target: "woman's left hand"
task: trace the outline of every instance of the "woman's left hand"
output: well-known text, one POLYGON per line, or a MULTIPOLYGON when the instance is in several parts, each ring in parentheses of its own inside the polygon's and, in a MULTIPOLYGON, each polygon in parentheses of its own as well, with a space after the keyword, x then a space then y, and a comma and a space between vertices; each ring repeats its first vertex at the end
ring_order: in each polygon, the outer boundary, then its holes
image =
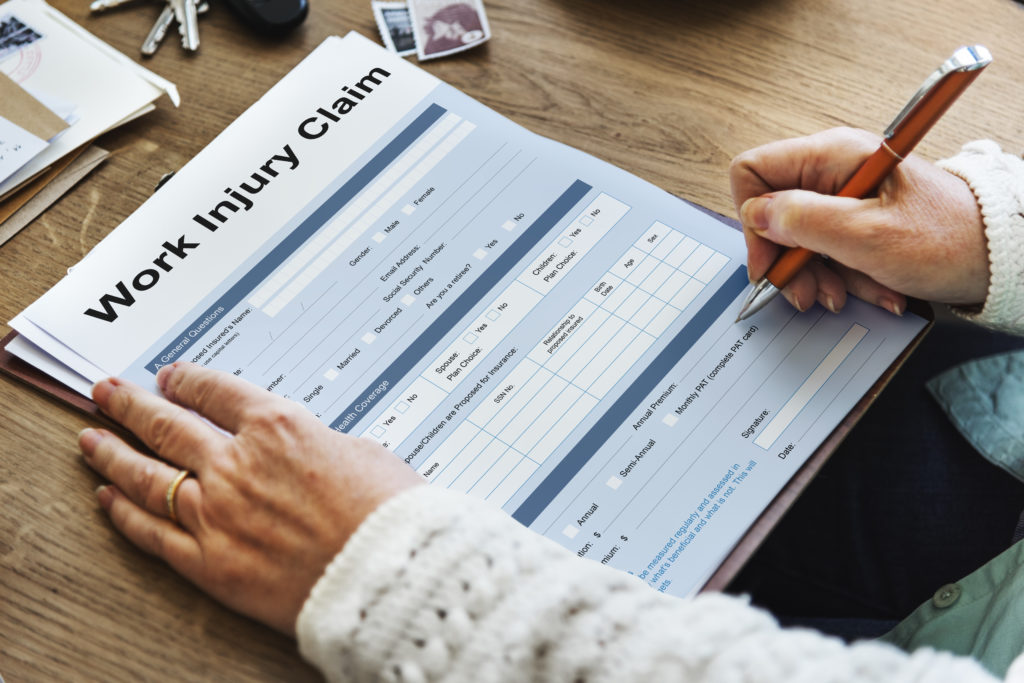
POLYGON ((137 546, 166 560, 173 568, 225 605, 289 634, 294 634, 297 616, 312 587, 361 522, 382 502, 423 480, 400 459, 373 441, 351 437, 331 430, 299 406, 229 374, 189 364, 176 364, 162 368, 156 378, 166 400, 124 380, 110 379, 95 384, 92 397, 106 414, 135 433, 161 460, 138 451, 116 435, 104 429, 85 429, 78 439, 87 463, 112 484, 98 488, 97 497, 117 528, 137 546), (184 469, 194 474, 181 482, 172 499, 178 522, 170 520, 168 495, 175 478, 184 469), (223 429, 215 429, 196 414, 223 429))

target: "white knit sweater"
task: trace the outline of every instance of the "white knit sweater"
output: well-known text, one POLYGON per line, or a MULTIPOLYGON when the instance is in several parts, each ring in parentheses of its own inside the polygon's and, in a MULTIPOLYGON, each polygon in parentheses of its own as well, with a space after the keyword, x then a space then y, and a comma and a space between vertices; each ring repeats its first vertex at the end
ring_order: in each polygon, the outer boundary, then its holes
MULTIPOLYGON (((363 523, 314 588, 298 619, 300 652, 331 680, 438 681, 705 681, 709 682, 938 681, 961 683, 995 680, 972 660, 930 650, 908 654, 885 644, 866 642, 851 646, 809 630, 779 628, 770 615, 737 598, 711 593, 684 600, 658 593, 634 577, 575 555, 527 529, 488 504, 423 485, 387 501, 363 523)), ((989 240, 992 280, 984 310, 970 315, 980 323, 1024 333, 1024 163, 987 142, 972 143, 942 166, 968 180, 982 206, 989 240)), ((1024 657, 1018 657, 1006 680, 1024 681, 1024 657)))

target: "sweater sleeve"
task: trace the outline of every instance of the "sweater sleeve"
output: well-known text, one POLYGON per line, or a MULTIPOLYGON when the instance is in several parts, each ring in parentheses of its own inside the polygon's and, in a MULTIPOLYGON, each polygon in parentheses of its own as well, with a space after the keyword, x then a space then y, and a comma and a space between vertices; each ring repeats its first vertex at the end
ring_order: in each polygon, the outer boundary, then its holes
POLYGON ((955 312, 968 319, 986 326, 1018 334, 1024 334, 1024 160, 1017 156, 1003 152, 995 142, 982 140, 966 144, 957 156, 938 162, 939 166, 965 180, 977 198, 984 222, 989 254, 990 282, 987 298, 980 310, 953 308, 955 312))
POLYGON ((297 627, 300 652, 332 681, 578 681, 672 681, 737 683, 747 681, 942 681, 968 683, 994 680, 975 661, 925 649, 909 655, 886 644, 864 642, 851 646, 809 630, 781 630, 767 613, 750 607, 745 600, 714 593, 683 599, 661 594, 628 574, 579 557, 522 526, 489 504, 431 486, 418 486, 386 502, 363 523, 314 588, 299 617, 297 627))

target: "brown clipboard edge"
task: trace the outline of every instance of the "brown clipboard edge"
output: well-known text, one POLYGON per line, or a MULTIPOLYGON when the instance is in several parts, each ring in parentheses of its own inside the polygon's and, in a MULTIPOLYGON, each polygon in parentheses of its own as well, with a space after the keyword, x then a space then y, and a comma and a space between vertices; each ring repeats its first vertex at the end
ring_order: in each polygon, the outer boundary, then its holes
POLYGON ((18 336, 18 332, 11 330, 0 342, 0 373, 16 379, 49 397, 53 398, 82 412, 107 422, 110 422, 100 411, 97 404, 9 352, 6 347, 12 340, 18 336))
POLYGON ((823 442, 797 471, 745 533, 704 585, 699 592, 723 591, 763 542, 803 491, 818 473, 847 435, 865 414, 884 388, 936 323, 934 312, 929 303, 915 299, 908 299, 908 311, 926 319, 926 324, 823 442))
MULTIPOLYGON (((922 329, 787 483, 748 529, 704 585, 699 592, 723 590, 767 537, 850 431, 858 422, 898 370, 934 325, 934 312, 927 302, 908 298, 908 311, 925 319, 928 323, 922 329)), ((6 350, 7 344, 19 334, 12 330, 0 342, 0 373, 20 381, 46 395, 117 428, 98 408, 95 403, 15 356, 6 350)), ((699 205, 687 203, 735 229, 739 229, 738 222, 699 205)))

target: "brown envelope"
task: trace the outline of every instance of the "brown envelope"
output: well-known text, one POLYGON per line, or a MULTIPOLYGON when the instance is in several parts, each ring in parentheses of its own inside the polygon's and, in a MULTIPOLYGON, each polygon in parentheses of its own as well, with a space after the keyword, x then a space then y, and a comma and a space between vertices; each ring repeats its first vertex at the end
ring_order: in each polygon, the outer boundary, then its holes
POLYGON ((56 134, 68 127, 68 124, 6 75, 0 72, 0 117, 8 120, 44 141, 48 141, 56 134))

